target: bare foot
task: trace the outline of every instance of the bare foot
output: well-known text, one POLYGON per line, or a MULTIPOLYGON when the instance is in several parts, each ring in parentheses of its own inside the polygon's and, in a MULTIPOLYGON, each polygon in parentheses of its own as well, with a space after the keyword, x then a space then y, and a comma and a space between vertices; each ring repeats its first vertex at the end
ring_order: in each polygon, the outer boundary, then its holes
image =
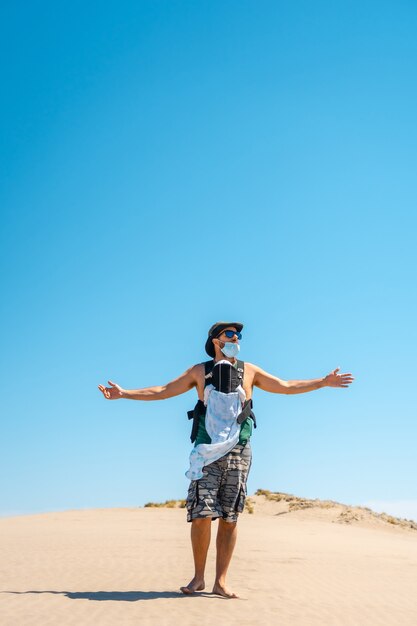
POLYGON ((183 586, 179 588, 184 594, 188 594, 188 595, 192 594, 196 591, 201 591, 205 589, 205 581, 201 579, 197 579, 194 577, 187 586, 183 586))
POLYGON ((238 598, 239 596, 224 586, 219 584, 220 583, 215 583, 213 587, 212 593, 215 594, 220 595, 224 597, 231 598, 238 598))

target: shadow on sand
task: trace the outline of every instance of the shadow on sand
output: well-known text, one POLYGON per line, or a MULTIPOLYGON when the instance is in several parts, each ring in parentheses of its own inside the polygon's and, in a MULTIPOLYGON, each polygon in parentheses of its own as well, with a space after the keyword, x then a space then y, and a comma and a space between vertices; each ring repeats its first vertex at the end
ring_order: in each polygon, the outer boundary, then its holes
POLYGON ((190 595, 184 594, 180 591, 177 592, 173 591, 122 591, 71 592, 67 591, 43 590, 13 591, 5 591, 0 591, 0 593, 16 594, 20 595, 29 594, 45 594, 43 593, 63 595, 73 600, 82 599, 97 601, 123 601, 132 602, 144 600, 151 600, 161 598, 168 598, 207 597, 212 598, 225 599, 218 595, 205 592, 197 592, 190 595))

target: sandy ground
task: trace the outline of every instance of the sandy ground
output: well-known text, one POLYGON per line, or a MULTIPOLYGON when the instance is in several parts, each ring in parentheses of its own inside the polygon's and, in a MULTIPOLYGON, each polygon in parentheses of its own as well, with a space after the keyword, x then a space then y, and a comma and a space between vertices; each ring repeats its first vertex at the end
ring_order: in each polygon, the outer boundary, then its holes
POLYGON ((88 510, 18 516, 0 519, 0 626, 82 626, 92 624, 99 626, 147 625, 233 625, 276 624, 282 626, 417 626, 417 530, 378 519, 364 510, 353 511, 344 507, 311 506, 290 511, 288 502, 276 502, 257 496, 251 498, 254 514, 242 513, 238 523, 238 541, 228 575, 228 586, 240 595, 240 599, 227 599, 211 594, 214 571, 216 521, 212 525, 212 538, 206 572, 206 591, 187 597, 178 590, 193 576, 193 562, 185 509, 179 508, 133 508, 88 510))

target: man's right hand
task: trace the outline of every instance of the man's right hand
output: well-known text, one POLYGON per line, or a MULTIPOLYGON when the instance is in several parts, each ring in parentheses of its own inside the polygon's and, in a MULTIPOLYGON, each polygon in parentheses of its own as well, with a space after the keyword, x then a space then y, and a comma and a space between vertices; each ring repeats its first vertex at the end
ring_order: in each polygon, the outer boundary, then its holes
POLYGON ((105 387, 102 385, 98 385, 99 390, 102 392, 105 398, 110 400, 119 399, 123 397, 123 389, 118 385, 109 380, 108 382, 112 387, 105 387))

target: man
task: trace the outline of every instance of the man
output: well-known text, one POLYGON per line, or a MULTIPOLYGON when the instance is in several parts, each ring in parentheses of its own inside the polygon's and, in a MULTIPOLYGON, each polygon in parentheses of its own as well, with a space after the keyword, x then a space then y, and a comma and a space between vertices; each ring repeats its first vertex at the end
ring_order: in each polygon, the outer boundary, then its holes
MULTIPOLYGON (((243 510, 246 493, 246 483, 252 461, 249 437, 242 440, 226 454, 203 468, 203 477, 198 480, 191 480, 187 498, 187 521, 191 522, 191 539, 195 569, 195 574, 191 581, 180 590, 185 594, 192 594, 205 588, 204 574, 211 533, 211 522, 218 518, 219 522, 216 540, 216 576, 212 592, 225 597, 234 598, 239 597, 226 586, 226 576, 236 542, 237 534, 237 520, 239 513, 243 510)), ((347 387, 354 379, 351 374, 338 374, 339 367, 324 377, 311 380, 282 380, 270 374, 253 364, 245 362, 242 385, 246 401, 252 398, 253 386, 272 393, 295 394, 307 392, 324 387, 347 387)), ((191 367, 180 376, 165 385, 132 390, 126 390, 109 380, 110 387, 98 386, 106 399, 161 400, 182 394, 195 387, 200 401, 204 402, 206 381, 204 362, 191 367)), ((243 324, 235 322, 217 322, 210 328, 206 344, 206 352, 213 358, 214 364, 224 360, 236 367, 243 324)))

